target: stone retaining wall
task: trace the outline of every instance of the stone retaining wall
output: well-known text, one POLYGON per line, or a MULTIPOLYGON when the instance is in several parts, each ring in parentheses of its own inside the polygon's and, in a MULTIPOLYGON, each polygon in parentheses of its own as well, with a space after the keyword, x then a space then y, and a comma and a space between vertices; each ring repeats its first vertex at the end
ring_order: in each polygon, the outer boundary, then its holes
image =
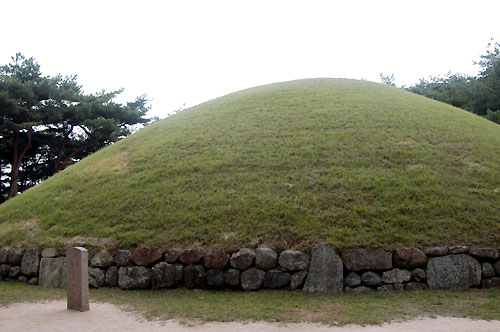
MULTIPOLYGON (((379 248, 360 248, 337 250, 330 245, 319 245, 308 253, 294 250, 286 250, 279 253, 270 248, 242 249, 236 252, 228 253, 221 249, 215 249, 204 252, 197 249, 181 250, 177 249, 165 250, 158 248, 139 248, 132 250, 119 250, 112 254, 103 251, 89 257, 89 286, 94 287, 119 287, 123 289, 138 289, 183 287, 192 288, 230 288, 248 291, 262 289, 300 289, 312 293, 334 293, 343 291, 353 293, 376 291, 440 289, 452 289, 474 287, 500 287, 500 252, 498 248, 470 248, 466 246, 420 248, 402 248, 390 251, 379 248)), ((0 280, 14 279, 34 285, 54 287, 66 287, 65 267, 65 249, 46 248, 40 252, 36 249, 10 248, 0 248, 0 280)))

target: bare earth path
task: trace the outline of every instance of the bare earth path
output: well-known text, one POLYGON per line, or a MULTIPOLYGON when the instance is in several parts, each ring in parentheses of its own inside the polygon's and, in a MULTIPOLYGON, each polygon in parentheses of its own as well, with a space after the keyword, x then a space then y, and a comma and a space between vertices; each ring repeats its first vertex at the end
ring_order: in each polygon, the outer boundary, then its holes
POLYGON ((149 331, 154 332, 166 331, 171 332, 190 332, 194 331, 207 332, 217 331, 224 332, 234 331, 243 332, 251 331, 274 332, 293 332, 297 331, 320 332, 377 332, 381 331, 388 332, 414 331, 439 332, 445 331, 462 332, 496 332, 500 331, 500 321, 473 320, 460 318, 439 317, 435 319, 423 318, 401 323, 392 323, 379 326, 371 326, 363 327, 351 325, 340 327, 331 327, 323 325, 307 323, 293 324, 284 324, 260 322, 252 323, 241 323, 237 322, 227 323, 216 322, 204 323, 184 324, 172 320, 164 322, 154 321, 147 321, 136 314, 122 310, 112 304, 102 303, 91 303, 91 310, 83 313, 72 311, 66 311, 66 301, 53 301, 41 303, 19 303, 6 307, 0 308, 0 331, 4 332, 19 331, 32 332, 30 331, 45 332, 67 331, 74 332, 84 331, 129 332, 149 331))

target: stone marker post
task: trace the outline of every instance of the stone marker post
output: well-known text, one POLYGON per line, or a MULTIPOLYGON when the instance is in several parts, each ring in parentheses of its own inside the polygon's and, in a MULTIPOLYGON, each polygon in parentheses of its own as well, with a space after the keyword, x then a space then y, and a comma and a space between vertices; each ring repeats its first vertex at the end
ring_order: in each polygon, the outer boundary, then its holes
POLYGON ((67 309, 70 310, 85 311, 89 310, 89 306, 88 295, 89 291, 88 282, 88 252, 85 248, 79 247, 68 248, 66 254, 66 272, 67 294, 67 309))

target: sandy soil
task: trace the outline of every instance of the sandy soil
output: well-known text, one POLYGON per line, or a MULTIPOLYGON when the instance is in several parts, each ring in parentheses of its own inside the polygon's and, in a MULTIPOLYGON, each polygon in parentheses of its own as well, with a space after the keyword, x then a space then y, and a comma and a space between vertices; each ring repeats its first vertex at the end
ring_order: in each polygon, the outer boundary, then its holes
POLYGON ((435 319, 427 318, 421 318, 406 322, 363 327, 352 325, 340 327, 331 327, 323 325, 306 323, 294 324, 279 324, 262 322, 252 323, 224 323, 216 322, 187 324, 172 320, 163 322, 155 321, 147 321, 137 314, 122 310, 114 305, 105 303, 91 303, 91 310, 83 313, 66 310, 66 301, 52 301, 54 302, 22 303, 0 308, 0 331, 4 332, 19 331, 31 332, 29 331, 45 332, 68 331, 72 332, 87 331, 104 331, 108 332, 145 331, 158 332, 162 331, 175 332, 189 332, 193 331, 212 332, 218 331, 223 332, 235 331, 242 332, 252 331, 267 332, 293 332, 297 331, 320 332, 377 332, 381 331, 388 332, 414 331, 439 332, 445 331, 460 332, 496 332, 500 331, 500 321, 481 321, 459 318, 439 317, 435 319))

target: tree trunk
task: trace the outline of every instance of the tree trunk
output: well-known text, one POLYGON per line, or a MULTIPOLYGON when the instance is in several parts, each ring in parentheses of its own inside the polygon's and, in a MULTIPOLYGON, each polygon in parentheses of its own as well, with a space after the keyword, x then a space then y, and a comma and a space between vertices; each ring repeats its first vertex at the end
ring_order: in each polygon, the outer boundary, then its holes
POLYGON ((89 147, 93 144, 93 140, 90 140, 89 142, 77 149, 67 156, 60 164, 56 171, 56 173, 64 169, 65 166, 70 159, 75 155, 85 149, 89 147))
POLYGON ((54 164, 53 169, 53 173, 57 173, 59 170, 59 168, 61 161, 64 148, 65 148, 69 141, 69 137, 67 136, 70 134, 65 134, 65 136, 59 150, 56 161, 54 164))
POLYGON ((28 142, 19 156, 18 157, 19 139, 19 132, 16 133, 14 140, 12 152, 12 158, 11 167, 12 165, 11 174, 10 187, 9 194, 7 198, 8 199, 16 196, 18 192, 18 184, 19 170, 22 160, 27 152, 31 146, 31 142, 32 142, 31 138, 32 128, 30 127, 27 133, 28 138, 28 142))

